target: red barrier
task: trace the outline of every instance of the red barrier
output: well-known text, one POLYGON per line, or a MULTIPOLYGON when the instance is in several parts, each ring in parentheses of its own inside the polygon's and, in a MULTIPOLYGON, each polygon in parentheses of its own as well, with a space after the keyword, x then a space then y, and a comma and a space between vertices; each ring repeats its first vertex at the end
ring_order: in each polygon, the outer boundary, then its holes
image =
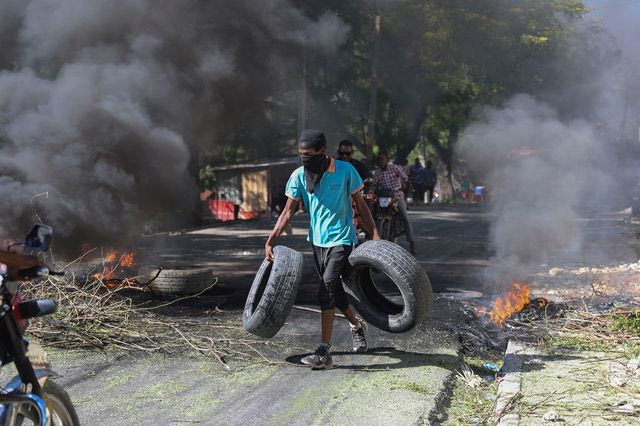
POLYGON ((236 204, 229 201, 223 200, 209 200, 209 207, 212 213, 216 219, 223 221, 229 221, 235 219, 235 212, 236 204))

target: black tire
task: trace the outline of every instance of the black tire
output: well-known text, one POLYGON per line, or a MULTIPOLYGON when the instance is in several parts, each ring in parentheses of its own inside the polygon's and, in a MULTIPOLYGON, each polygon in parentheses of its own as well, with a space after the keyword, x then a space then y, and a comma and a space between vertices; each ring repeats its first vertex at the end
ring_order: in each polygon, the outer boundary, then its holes
POLYGON ((301 253, 283 246, 275 246, 274 251, 275 258, 272 262, 265 259, 261 265, 253 282, 246 302, 243 314, 243 323, 245 330, 260 337, 267 338, 273 337, 285 323, 295 301, 300 283, 303 275, 303 257, 301 253))
POLYGON ((398 240, 402 235, 406 233, 404 222, 399 216, 399 214, 394 216, 392 220, 392 230, 393 238, 389 239, 389 241, 391 241, 397 244, 398 240))
MULTIPOLYGON (((43 399, 48 408, 51 426, 79 426, 80 424, 77 414, 70 398, 66 391, 60 386, 48 378, 42 389, 43 393, 43 399)), ((17 415, 15 426, 20 426, 24 424, 25 419, 29 419, 28 423, 37 423, 38 416, 32 409, 17 415)))
POLYGON ((391 242, 383 240, 365 242, 354 250, 348 258, 352 268, 346 283, 352 305, 365 320, 376 328, 393 333, 400 333, 412 329, 415 325, 424 320, 431 306, 432 300, 432 289, 428 276, 412 255, 401 247, 391 242), (396 303, 383 295, 374 285, 372 277, 372 271, 379 271, 385 273, 393 282, 400 292, 402 304, 396 303))
POLYGON ((383 217, 380 221, 378 228, 380 234, 380 238, 384 240, 389 240, 391 237, 391 221, 388 217, 383 217))
POLYGON ((51 425, 54 426, 79 426, 80 424, 77 414, 70 398, 66 391, 56 383, 49 379, 48 378, 43 388, 43 398, 49 409, 52 420, 51 425))
POLYGON ((158 275, 158 269, 143 274, 150 279, 157 277, 151 281, 148 286, 152 292, 161 295, 193 295, 201 292, 213 284, 213 275, 211 270, 207 268, 198 268, 194 269, 162 269, 158 275))

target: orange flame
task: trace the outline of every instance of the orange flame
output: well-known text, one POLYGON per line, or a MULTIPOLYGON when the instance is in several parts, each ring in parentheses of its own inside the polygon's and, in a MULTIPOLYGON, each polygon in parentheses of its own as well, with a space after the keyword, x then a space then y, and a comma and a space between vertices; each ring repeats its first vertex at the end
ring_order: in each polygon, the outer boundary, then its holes
POLYGON ((494 303, 492 310, 489 314, 490 318, 498 325, 502 325, 506 319, 510 318, 515 313, 520 311, 529 304, 531 291, 527 283, 521 282, 515 282, 504 297, 498 297, 494 303))
POLYGON ((105 255, 104 260, 105 263, 110 263, 115 262, 118 257, 118 255, 116 251, 110 251, 105 255))
MULTIPOLYGON (((114 275, 119 271, 125 273, 125 270, 133 267, 135 263, 135 257, 134 253, 124 253, 119 255, 117 251, 108 251, 103 260, 105 266, 103 272, 94 274, 91 278, 98 280, 105 281, 108 286, 119 285, 108 281, 113 280, 121 281, 114 275)), ((127 282, 132 279, 124 279, 123 282, 127 282)))
POLYGON ((122 255, 120 262, 120 266, 125 268, 129 268, 133 266, 135 262, 134 261, 134 254, 132 253, 126 253, 122 255))

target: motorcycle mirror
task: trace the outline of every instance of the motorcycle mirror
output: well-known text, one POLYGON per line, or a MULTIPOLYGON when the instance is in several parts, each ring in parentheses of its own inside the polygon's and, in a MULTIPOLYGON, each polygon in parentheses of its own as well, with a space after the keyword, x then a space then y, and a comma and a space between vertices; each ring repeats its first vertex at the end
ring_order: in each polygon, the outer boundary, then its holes
POLYGON ((40 251, 44 251, 48 250, 53 234, 53 230, 50 226, 39 224, 34 225, 25 238, 25 246, 34 250, 40 251))

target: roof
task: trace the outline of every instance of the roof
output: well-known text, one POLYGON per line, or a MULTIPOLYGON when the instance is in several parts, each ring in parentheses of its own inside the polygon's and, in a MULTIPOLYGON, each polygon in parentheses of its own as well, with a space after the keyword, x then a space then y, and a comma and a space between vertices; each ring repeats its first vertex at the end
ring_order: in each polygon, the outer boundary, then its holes
POLYGON ((259 169, 272 167, 276 166, 295 165, 300 164, 300 159, 297 155, 296 157, 287 157, 277 160, 261 162, 262 163, 254 163, 234 164, 217 166, 213 167, 213 172, 249 169, 259 169))

